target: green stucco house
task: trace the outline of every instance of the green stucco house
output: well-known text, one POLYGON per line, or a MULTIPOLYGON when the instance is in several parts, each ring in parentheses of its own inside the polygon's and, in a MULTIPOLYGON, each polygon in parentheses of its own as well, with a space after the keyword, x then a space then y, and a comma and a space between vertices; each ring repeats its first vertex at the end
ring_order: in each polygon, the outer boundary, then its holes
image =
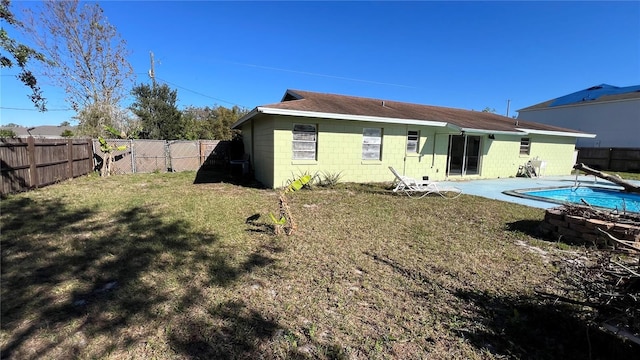
POLYGON ((575 146, 577 138, 592 138, 596 135, 559 127, 514 119, 490 113, 366 98, 293 90, 287 90, 281 102, 257 107, 233 124, 232 128, 242 130, 245 151, 256 179, 269 188, 283 187, 289 179, 306 172, 342 173, 342 181, 363 183, 392 181, 394 177, 387 167, 392 166, 403 175, 419 178, 427 177, 431 180, 449 180, 512 177, 516 175, 520 166, 534 159, 543 160, 544 175, 569 175, 576 160, 575 146))

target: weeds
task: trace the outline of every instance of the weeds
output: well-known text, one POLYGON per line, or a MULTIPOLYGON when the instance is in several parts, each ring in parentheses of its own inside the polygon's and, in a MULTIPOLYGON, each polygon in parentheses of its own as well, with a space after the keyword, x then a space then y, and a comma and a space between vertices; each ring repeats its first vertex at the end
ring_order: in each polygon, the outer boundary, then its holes
POLYGON ((289 209, 297 218, 297 230, 291 236, 273 238, 258 214, 269 214, 279 193, 223 183, 194 184, 195 172, 80 178, 3 199, 1 215, 2 304, 0 342, 3 359, 99 358, 104 359, 207 359, 296 358, 347 359, 391 358, 404 359, 632 358, 634 348, 616 338, 603 336, 589 321, 588 310, 539 297, 536 290, 565 295, 551 256, 567 253, 534 237, 536 222, 543 218, 544 210, 465 195, 453 201, 427 197, 416 202, 388 195, 383 186, 342 184, 331 191, 300 191, 290 194, 289 209), (544 249, 547 255, 532 251, 519 243, 544 249), (515 231, 504 224, 521 222, 515 231))
POLYGON ((305 176, 289 181, 287 186, 280 192, 278 201, 279 205, 279 219, 271 213, 269 215, 273 223, 275 235, 280 235, 284 229, 285 235, 292 235, 297 226, 290 209, 286 195, 292 192, 298 191, 309 184, 312 179, 312 175, 304 175, 305 176))
POLYGON ((315 175, 316 179, 316 184, 321 187, 325 187, 332 188, 336 186, 339 183, 343 176, 342 171, 336 173, 326 172, 324 171, 315 175))

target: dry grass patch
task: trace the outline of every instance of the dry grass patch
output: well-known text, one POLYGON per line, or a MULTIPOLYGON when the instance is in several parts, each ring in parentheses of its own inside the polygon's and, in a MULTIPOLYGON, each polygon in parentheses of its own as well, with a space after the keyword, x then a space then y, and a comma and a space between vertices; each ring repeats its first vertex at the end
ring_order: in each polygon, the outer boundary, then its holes
MULTIPOLYGON (((277 197, 273 191, 222 184, 193 184, 194 173, 81 178, 32 192, 12 196, 2 201, 2 357, 21 359, 52 358, 155 358, 178 359, 205 358, 344 358, 348 359, 403 358, 588 358, 589 354, 607 354, 610 348, 600 343, 584 309, 537 298, 535 289, 562 291, 562 283, 556 279, 557 271, 549 257, 557 256, 559 246, 532 237, 533 230, 544 214, 542 210, 464 195, 452 201, 433 196, 417 200, 392 195, 382 186, 345 185, 332 190, 318 189, 293 193, 289 202, 299 227, 294 236, 272 236, 267 214, 276 210, 277 197), (530 248, 543 248, 545 255, 530 248)), ((629 345, 607 339, 625 351, 629 345)))

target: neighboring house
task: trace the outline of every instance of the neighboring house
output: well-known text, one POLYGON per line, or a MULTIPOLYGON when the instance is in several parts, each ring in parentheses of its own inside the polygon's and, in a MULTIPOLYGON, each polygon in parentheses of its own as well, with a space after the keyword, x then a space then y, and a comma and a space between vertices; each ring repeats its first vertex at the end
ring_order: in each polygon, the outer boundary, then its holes
POLYGON ((49 138, 53 139, 58 138, 63 138, 62 134, 67 130, 73 132, 75 135, 77 128, 73 126, 47 126, 25 127, 20 126, 10 127, 0 127, 0 129, 5 130, 9 130, 14 132, 18 138, 27 138, 31 136, 35 138, 49 138))
POLYGON ((640 85, 624 87, 618 87, 605 84, 595 86, 518 110, 518 119, 571 128, 585 132, 597 134, 596 139, 584 138, 578 139, 577 146, 582 147, 640 147, 640 85))
POLYGON ((242 130, 245 152, 249 157, 256 179, 269 188, 283 187, 287 181, 306 172, 342 173, 342 181, 357 182, 383 182, 392 180, 393 176, 387 166, 392 166, 401 174, 417 178, 427 177, 431 180, 514 177, 520 166, 535 157, 546 161, 546 175, 569 175, 575 162, 575 143, 577 138, 592 138, 596 135, 553 126, 517 120, 490 113, 348 96, 292 90, 287 90, 281 102, 257 107, 234 124, 232 128, 242 130))

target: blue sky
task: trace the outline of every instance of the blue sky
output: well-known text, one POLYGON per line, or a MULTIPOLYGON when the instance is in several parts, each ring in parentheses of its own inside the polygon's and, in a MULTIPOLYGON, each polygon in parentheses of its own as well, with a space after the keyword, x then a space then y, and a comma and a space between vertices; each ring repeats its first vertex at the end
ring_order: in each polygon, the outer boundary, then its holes
MULTIPOLYGON (((137 74, 136 83, 149 83, 150 51, 154 52, 156 78, 178 91, 179 106, 239 106, 248 108, 278 102, 287 88, 477 110, 489 107, 504 115, 510 99, 510 116, 516 115, 516 110, 601 83, 622 86, 640 85, 640 2, 332 2, 102 1, 101 5, 109 22, 117 28, 131 52, 129 60, 137 74)), ((11 76, 18 71, 4 68, 1 77, 0 124, 15 123, 26 126, 58 124, 73 117, 62 90, 48 85, 46 78, 40 78, 50 111, 42 113, 35 110, 27 97, 29 91, 11 76)), ((12 9, 19 17, 21 8, 38 4, 13 0, 12 9)), ((129 98, 122 106, 127 106, 133 101, 129 98)))

